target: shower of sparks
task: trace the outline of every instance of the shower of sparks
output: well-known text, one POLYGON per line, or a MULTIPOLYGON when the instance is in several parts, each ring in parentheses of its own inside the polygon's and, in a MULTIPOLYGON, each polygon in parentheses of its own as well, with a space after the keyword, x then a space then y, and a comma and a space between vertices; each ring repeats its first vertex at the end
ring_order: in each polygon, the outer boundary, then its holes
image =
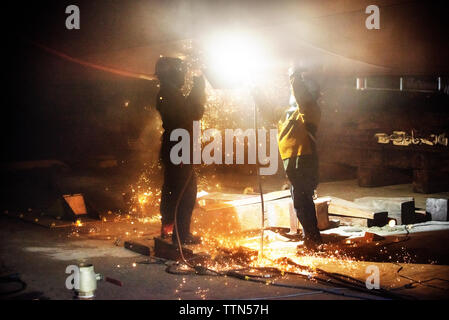
POLYGON ((144 168, 136 184, 130 186, 129 198, 130 212, 128 213, 139 218, 157 217, 159 210, 160 203, 162 168, 156 161, 155 163, 145 164, 144 168))
MULTIPOLYGON (((211 259, 206 268, 217 271, 223 271, 245 267, 272 267, 284 272, 292 272, 313 277, 317 263, 325 265, 329 261, 339 261, 349 268, 353 261, 349 258, 335 251, 322 256, 302 254, 297 255, 297 246, 300 242, 289 242, 281 241, 270 233, 266 234, 264 255, 261 259, 258 255, 260 237, 258 233, 242 235, 236 233, 231 224, 226 235, 217 234, 214 229, 197 229, 193 232, 202 236, 202 243, 197 250, 209 255, 211 259)), ((254 102, 249 88, 241 88, 229 90, 215 89, 207 82, 206 89, 207 101, 205 107, 205 113, 201 121, 201 130, 213 128, 218 130, 224 136, 224 129, 243 129, 254 128, 253 109, 254 102)), ((159 224, 161 217, 159 213, 162 181, 162 166, 155 160, 153 163, 146 163, 136 183, 130 186, 128 201, 130 206, 129 215, 141 223, 148 224, 159 224)), ((287 76, 278 76, 266 80, 270 85, 262 88, 266 102, 270 108, 276 108, 288 105, 289 91, 289 84, 287 76)), ((196 169, 198 179, 198 191, 202 194, 209 192, 222 191, 223 183, 219 181, 215 166, 198 165, 196 169)), ((187 66, 186 84, 183 89, 183 93, 187 94, 192 88, 193 78, 203 66, 201 57, 192 48, 191 43, 187 43, 184 47, 183 59, 187 66)), ((259 125, 264 128, 275 128, 278 121, 263 119, 259 125)), ((206 298, 208 290, 198 287, 196 293, 202 300, 206 298)), ((186 280, 184 277, 175 292, 178 297, 186 285, 186 280)), ((253 192, 252 187, 246 187, 245 192, 253 192)), ((200 207, 205 205, 205 200, 199 200, 200 207)), ((182 266, 188 271, 190 267, 182 266)))
MULTIPOLYGON (((224 136, 224 129, 247 129, 253 127, 253 113, 247 111, 253 109, 254 102, 249 88, 235 88, 231 90, 217 89, 212 88, 210 84, 206 81, 206 93, 207 99, 204 116, 201 121, 201 130, 214 128, 224 136)), ((151 216, 156 217, 159 210, 162 180, 162 169, 158 162, 145 163, 141 174, 136 183, 130 186, 128 201, 130 206, 129 214, 143 218, 151 216)), ((195 49, 192 41, 186 41, 181 50, 181 55, 187 67, 186 83, 183 89, 183 94, 188 94, 192 88, 193 78, 205 68, 203 53, 195 49)), ((266 80, 271 85, 260 88, 268 102, 274 107, 287 105, 289 96, 289 86, 288 77, 278 75, 266 80)), ((216 166, 199 165, 195 170, 197 171, 198 191, 221 191, 223 185, 215 178, 216 166)), ((260 127, 277 127, 275 122, 261 121, 260 127)), ((158 126, 156 130, 162 133, 162 129, 158 126)))
POLYGON ((206 233, 202 237, 203 243, 196 250, 209 254, 213 261, 207 266, 211 269, 217 271, 223 271, 245 267, 266 267, 275 268, 282 272, 288 272, 306 275, 312 277, 315 275, 314 269, 319 265, 327 264, 330 261, 337 262, 350 269, 354 261, 337 250, 328 252, 324 254, 298 254, 297 247, 302 242, 289 242, 283 241, 273 232, 268 232, 264 239, 265 243, 264 254, 263 258, 258 257, 258 252, 260 239, 260 235, 220 236, 206 233))

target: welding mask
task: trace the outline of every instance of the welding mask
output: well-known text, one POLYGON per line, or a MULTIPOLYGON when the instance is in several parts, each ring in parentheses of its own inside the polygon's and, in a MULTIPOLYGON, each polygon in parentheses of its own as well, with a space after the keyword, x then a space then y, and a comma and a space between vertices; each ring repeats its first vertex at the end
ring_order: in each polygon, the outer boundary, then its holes
POLYGON ((155 73, 162 85, 163 84, 169 84, 179 88, 183 86, 185 81, 186 69, 184 62, 180 58, 166 57, 162 57, 158 59, 155 68, 155 73))

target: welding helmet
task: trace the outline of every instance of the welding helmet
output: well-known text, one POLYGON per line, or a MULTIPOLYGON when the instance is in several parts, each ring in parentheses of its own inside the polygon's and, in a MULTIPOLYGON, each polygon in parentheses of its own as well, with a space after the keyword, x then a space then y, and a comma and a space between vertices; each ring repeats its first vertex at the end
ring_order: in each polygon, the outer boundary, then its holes
POLYGON ((309 77, 307 77, 303 80, 305 84, 305 87, 306 85, 308 91, 311 95, 315 101, 320 97, 320 87, 318 83, 314 80, 309 77))
MULTIPOLYGON (((296 81, 300 81, 305 88, 311 96, 313 100, 317 100, 320 96, 320 87, 318 83, 313 79, 308 72, 309 70, 304 67, 296 65, 289 68, 288 73, 291 80, 294 77, 296 81)), ((297 103, 292 93, 289 103, 292 107, 297 103)))
POLYGON ((178 87, 182 86, 185 80, 186 68, 184 63, 181 59, 177 58, 169 57, 160 57, 156 63, 155 70, 155 74, 161 83, 169 83, 178 87))
POLYGON ((303 67, 299 65, 292 65, 294 66, 290 66, 288 70, 288 76, 290 77, 297 76, 302 77, 302 75, 303 73, 308 71, 307 68, 303 67))

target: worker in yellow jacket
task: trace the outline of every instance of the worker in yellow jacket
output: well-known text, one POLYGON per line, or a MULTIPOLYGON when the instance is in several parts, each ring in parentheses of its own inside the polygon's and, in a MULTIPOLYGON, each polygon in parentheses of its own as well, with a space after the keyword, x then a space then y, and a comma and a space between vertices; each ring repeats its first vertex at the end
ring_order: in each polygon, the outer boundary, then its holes
POLYGON ((291 183, 291 192, 295 210, 299 220, 303 228, 304 247, 308 249, 315 249, 321 244, 322 240, 317 224, 316 212, 313 200, 314 192, 318 184, 318 159, 316 147, 316 135, 321 116, 321 111, 317 103, 320 92, 319 87, 315 82, 304 77, 304 70, 293 70, 290 76, 291 90, 290 107, 287 111, 285 120, 280 122, 278 133, 278 142, 280 154, 283 161, 287 176, 291 183))

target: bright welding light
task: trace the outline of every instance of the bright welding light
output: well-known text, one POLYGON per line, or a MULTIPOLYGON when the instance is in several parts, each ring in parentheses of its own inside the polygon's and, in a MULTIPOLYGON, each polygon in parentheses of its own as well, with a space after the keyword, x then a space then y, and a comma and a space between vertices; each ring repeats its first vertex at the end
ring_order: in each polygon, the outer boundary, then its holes
POLYGON ((211 73, 211 77, 216 77, 221 83, 225 82, 228 85, 240 85, 253 83, 260 75, 267 65, 268 62, 266 46, 263 45, 262 41, 254 35, 241 32, 232 32, 234 33, 219 34, 206 40, 205 47, 207 66, 211 73))

